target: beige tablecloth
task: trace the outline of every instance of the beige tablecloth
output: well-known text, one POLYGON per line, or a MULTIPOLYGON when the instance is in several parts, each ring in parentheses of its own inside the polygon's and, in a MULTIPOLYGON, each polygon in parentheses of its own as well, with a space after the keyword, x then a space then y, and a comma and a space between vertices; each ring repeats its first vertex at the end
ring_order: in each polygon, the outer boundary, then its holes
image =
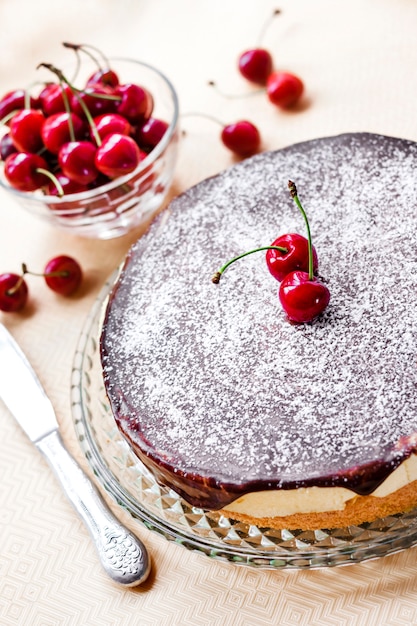
MULTIPOLYGON (((47 0, 2 0, 0 7, 0 93, 32 82, 36 63, 63 60, 62 40, 94 44, 110 55, 131 56, 156 65, 170 77, 178 90, 182 112, 197 111, 209 113, 228 123, 245 117, 259 126, 263 139, 263 149, 277 149, 309 138, 363 130, 417 140, 417 82, 415 72, 417 60, 417 3, 412 0, 354 0, 336 3, 329 0, 282 0, 282 13, 267 30, 264 43, 273 53, 276 67, 298 73, 306 83, 306 98, 297 111, 284 113, 271 105, 263 95, 225 100, 206 84, 211 78, 229 93, 248 92, 248 86, 235 70, 237 53, 255 44, 259 30, 276 5, 272 0, 247 1, 235 0, 74 0, 70 3, 47 0)), ((138 624, 142 626, 255 625, 409 626, 417 623, 417 562, 415 549, 358 565, 310 571, 262 571, 213 560, 172 543, 139 525, 139 534, 152 553, 153 571, 147 583, 133 590, 119 589, 103 572, 87 532, 59 488, 49 468, 1 404, 0 469, 0 621, 1 625, 66 626, 71 625, 106 626, 138 624)), ((0 319, 19 341, 40 377, 56 409, 65 443, 86 471, 90 472, 75 435, 70 406, 70 375, 75 348, 86 317, 107 277, 122 259, 139 232, 107 243, 79 238, 58 231, 27 214, 8 194, 0 193, 0 271, 18 271, 23 260, 37 271, 55 254, 68 253, 78 258, 87 276, 79 296, 66 300, 47 290, 42 280, 29 276, 30 304, 22 314, 0 314, 0 319)), ((170 197, 233 164, 234 159, 218 140, 219 129, 210 120, 184 118, 178 165, 170 197)), ((105 495, 115 513, 131 528, 133 520, 105 495)))

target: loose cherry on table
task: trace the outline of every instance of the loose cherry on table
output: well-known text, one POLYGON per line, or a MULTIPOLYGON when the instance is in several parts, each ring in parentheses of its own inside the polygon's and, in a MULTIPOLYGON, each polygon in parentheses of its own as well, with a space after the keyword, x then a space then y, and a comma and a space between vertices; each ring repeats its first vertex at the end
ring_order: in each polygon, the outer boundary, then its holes
POLYGON ((28 288, 23 276, 13 273, 4 273, 0 275, 0 310, 4 312, 16 312, 22 310, 26 303, 28 296, 28 288))
POLYGON ((252 122, 245 120, 240 120, 234 123, 226 124, 213 116, 203 113, 197 113, 192 112, 183 114, 184 117, 189 116, 193 116, 205 118, 214 122, 222 128, 220 138, 224 146, 240 157, 246 157, 256 153, 260 149, 261 141, 261 137, 258 129, 252 122))
POLYGON ((265 24, 258 39, 258 45, 254 48, 246 50, 239 55, 238 60, 238 69, 242 76, 251 82, 261 85, 265 85, 268 77, 272 71, 273 67, 273 61, 271 53, 266 49, 260 46, 260 43, 268 26, 273 18, 281 13, 280 9, 276 9, 265 24))
POLYGON ((288 72, 280 71, 276 71, 269 75, 266 87, 267 91, 267 95, 272 104, 285 109, 292 107, 299 101, 304 91, 304 85, 301 79, 297 76, 288 72))

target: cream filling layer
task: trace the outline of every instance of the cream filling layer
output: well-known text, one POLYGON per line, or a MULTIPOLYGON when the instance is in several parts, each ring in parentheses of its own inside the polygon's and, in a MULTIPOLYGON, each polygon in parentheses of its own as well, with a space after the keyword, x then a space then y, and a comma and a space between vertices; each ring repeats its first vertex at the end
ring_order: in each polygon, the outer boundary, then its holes
MULTIPOLYGON (((243 495, 222 510, 234 512, 260 518, 265 517, 281 517, 301 513, 319 513, 343 510, 347 502, 358 496, 353 491, 342 487, 312 487, 289 490, 277 490, 253 492, 243 495)), ((396 491, 417 479, 417 455, 413 454, 391 473, 387 478, 371 495, 375 497, 382 498, 396 491)))

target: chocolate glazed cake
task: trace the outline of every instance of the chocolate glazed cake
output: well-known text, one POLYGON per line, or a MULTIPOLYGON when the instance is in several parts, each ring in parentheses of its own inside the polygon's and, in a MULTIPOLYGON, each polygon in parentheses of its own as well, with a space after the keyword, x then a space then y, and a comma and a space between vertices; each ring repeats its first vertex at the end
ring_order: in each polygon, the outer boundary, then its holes
POLYGON ((361 522, 414 507, 417 503, 417 422, 416 363, 417 315, 417 143, 363 132, 309 141, 279 151, 259 154, 192 188, 174 200, 129 253, 108 301, 101 337, 101 354, 105 385, 116 423, 136 454, 161 482, 171 487, 191 504, 255 524, 283 528, 323 528, 361 522), (287 190, 287 179, 294 180, 311 225, 312 236, 319 260, 319 273, 331 292, 331 301, 325 312, 311 324, 290 325, 277 299, 279 283, 268 272, 263 251, 230 266, 219 285, 212 285, 211 276, 226 260, 252 248, 269 244, 280 235, 289 232, 305 233, 304 223, 287 190))

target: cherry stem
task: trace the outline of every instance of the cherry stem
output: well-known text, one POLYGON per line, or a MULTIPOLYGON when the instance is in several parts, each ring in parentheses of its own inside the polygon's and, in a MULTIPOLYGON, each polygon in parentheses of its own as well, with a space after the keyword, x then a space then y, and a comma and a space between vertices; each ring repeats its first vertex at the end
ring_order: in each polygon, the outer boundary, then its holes
POLYGON ((182 113, 180 117, 198 117, 205 118, 214 122, 223 127, 226 125, 222 121, 215 117, 209 114, 205 113, 195 112, 191 111, 191 112, 182 113))
POLYGON ((299 209, 304 219, 307 231, 308 247, 308 270, 309 280, 313 280, 314 275, 313 268, 313 253, 311 233, 308 219, 305 211, 302 206, 297 193, 297 189, 295 183, 289 179, 288 183, 288 187, 292 198, 299 209))
POLYGON ((8 289, 7 288, 6 295, 11 296, 13 296, 20 288, 24 280, 24 274, 27 272, 23 272, 19 279, 15 284, 14 286, 8 289))
POLYGON ((250 91, 246 92, 242 94, 233 94, 227 93, 222 91, 213 80, 208 81, 208 85, 212 87, 223 97, 230 99, 239 99, 253 96, 258 95, 261 93, 265 93, 266 89, 264 88, 254 89, 250 91))
POLYGON ((258 37, 258 44, 257 42, 258 47, 260 47, 263 39, 267 30, 269 27, 273 19, 278 15, 282 13, 283 12, 279 9, 275 9, 272 14, 272 15, 268 17, 263 26, 258 37))
MULTIPOLYGON (((39 273, 31 271, 29 271, 27 265, 24 263, 22 263, 22 280, 24 275, 29 274, 34 276, 43 277, 68 277, 71 273, 67 270, 62 270, 54 272, 43 273, 39 273)), ((12 289, 15 289, 16 285, 15 287, 12 289)))
POLYGON ((265 246, 250 250, 235 257, 230 260, 225 264, 213 275, 211 279, 214 284, 218 284, 222 275, 229 266, 236 261, 247 256, 256 252, 268 250, 278 250, 284 254, 288 253, 288 249, 284 247, 279 246, 275 246, 265 246))
POLYGON ((103 67, 98 60, 89 50, 92 50, 99 55, 104 63, 104 68, 110 68, 110 64, 106 56, 102 52, 101 50, 91 45, 85 44, 75 44, 67 42, 63 42, 62 45, 67 48, 72 49, 76 52, 77 56, 80 50, 85 53, 97 66, 99 70, 103 70, 103 67))

